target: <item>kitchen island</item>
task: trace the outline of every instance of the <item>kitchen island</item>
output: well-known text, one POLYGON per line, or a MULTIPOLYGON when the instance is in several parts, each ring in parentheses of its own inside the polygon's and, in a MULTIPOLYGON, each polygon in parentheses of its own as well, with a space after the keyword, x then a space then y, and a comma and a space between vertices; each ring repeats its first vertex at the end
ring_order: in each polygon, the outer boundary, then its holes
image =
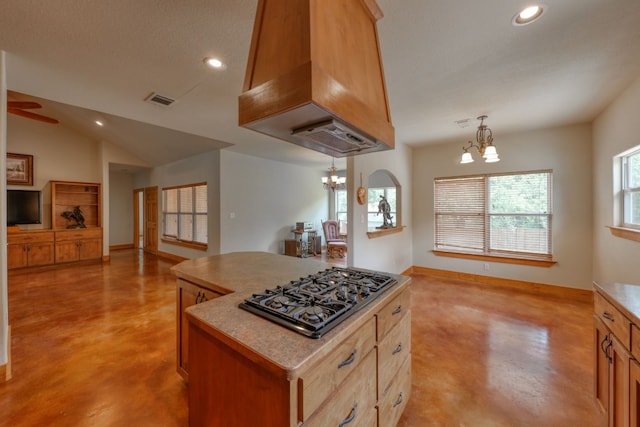
POLYGON ((396 424, 410 396, 411 381, 410 304, 409 277, 384 273, 396 279, 398 283, 384 291, 381 295, 318 339, 313 339, 239 308, 239 304, 252 295, 331 267, 331 265, 310 259, 302 259, 261 252, 244 252, 219 255, 185 261, 173 267, 172 271, 178 278, 178 287, 185 283, 214 291, 222 296, 185 308, 188 323, 189 401, 190 426, 312 426, 341 425, 392 426, 396 424))

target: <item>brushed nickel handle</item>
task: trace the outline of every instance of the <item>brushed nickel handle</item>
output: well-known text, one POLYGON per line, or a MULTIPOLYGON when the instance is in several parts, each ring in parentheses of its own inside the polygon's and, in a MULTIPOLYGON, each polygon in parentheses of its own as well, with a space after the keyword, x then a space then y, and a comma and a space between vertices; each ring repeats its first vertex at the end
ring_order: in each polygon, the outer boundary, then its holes
POLYGON ((400 313, 401 313, 402 309, 402 307, 400 304, 392 313, 392 315, 396 315, 400 313))
POLYGON ((400 393, 397 401, 393 403, 392 407, 395 407, 401 404, 403 400, 403 394, 401 391, 400 393))
POLYGON ((604 318, 613 322, 615 321, 614 317, 609 313, 606 311, 604 311, 602 315, 604 318))
POLYGON ((355 360, 355 356, 358 350, 354 349, 351 354, 349 358, 343 361, 338 364, 338 369, 339 369, 350 364, 355 360))
POLYGON ((394 355, 401 352, 402 350, 402 343, 399 343, 397 347, 393 350, 392 355, 394 355))
POLYGON ((354 404, 348 417, 343 420, 343 421, 339 423, 338 427, 342 427, 347 424, 348 424, 354 420, 357 414, 357 402, 354 404))

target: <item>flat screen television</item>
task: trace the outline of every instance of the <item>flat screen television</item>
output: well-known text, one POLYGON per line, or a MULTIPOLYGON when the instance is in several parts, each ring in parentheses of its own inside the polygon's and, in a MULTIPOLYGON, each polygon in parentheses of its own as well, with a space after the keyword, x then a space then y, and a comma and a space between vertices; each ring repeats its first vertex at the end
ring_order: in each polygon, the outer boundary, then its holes
POLYGON ((30 224, 41 224, 41 192, 34 190, 7 190, 7 225, 30 224))

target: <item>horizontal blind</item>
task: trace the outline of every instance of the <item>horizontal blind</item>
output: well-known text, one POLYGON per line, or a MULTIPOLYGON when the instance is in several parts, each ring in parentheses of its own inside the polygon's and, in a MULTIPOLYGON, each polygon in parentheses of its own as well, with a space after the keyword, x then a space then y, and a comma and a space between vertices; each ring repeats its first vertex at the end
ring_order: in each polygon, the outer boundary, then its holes
POLYGON ((178 196, 177 189, 163 189, 163 200, 164 222, 164 235, 177 238, 178 234, 178 196))
POLYGON ((207 190, 207 185, 199 185, 194 188, 195 221, 193 225, 193 241, 201 243, 207 243, 208 239, 208 228, 207 211, 208 207, 207 190))
POLYGON ((463 178, 447 178, 435 180, 435 248, 443 250, 461 250, 475 252, 484 252, 485 204, 485 177, 465 177, 463 178))

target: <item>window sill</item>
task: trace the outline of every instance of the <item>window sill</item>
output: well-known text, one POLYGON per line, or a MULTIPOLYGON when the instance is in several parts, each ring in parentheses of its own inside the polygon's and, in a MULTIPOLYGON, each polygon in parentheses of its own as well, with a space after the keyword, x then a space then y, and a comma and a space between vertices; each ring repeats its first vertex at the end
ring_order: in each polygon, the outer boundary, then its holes
POLYGON ((456 252, 437 250, 433 250, 433 253, 438 256, 452 257, 457 258, 469 259, 504 263, 525 265, 543 267, 550 267, 556 264, 558 262, 553 260, 542 260, 526 258, 520 258, 500 256, 480 254, 476 254, 456 252))
POLYGON ((612 226, 608 226, 612 235, 618 237, 639 242, 640 242, 640 230, 628 228, 612 226))
POLYGON ((178 246, 185 247, 198 250, 205 251, 208 249, 208 245, 199 243, 191 242, 186 242, 178 240, 165 238, 161 238, 161 241, 164 243, 170 244, 178 246))
POLYGON ((367 232, 367 236, 371 239, 384 236, 386 235, 398 233, 403 231, 403 229, 407 227, 405 226, 397 226, 393 228, 381 229, 380 230, 367 232))

